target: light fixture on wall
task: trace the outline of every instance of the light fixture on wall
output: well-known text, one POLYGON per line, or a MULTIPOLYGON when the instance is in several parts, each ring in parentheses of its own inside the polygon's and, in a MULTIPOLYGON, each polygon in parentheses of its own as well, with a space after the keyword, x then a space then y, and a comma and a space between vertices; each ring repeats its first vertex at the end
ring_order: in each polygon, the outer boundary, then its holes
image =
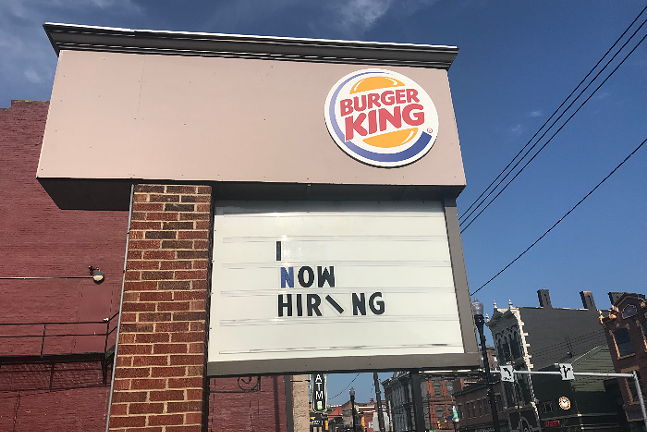
POLYGON ((105 278, 105 276, 100 270, 98 267, 89 266, 89 271, 94 283, 98 285, 104 282, 105 278))
POLYGON ((90 276, 16 276, 6 277, 0 276, 0 280, 18 280, 51 279, 84 279, 91 278, 95 284, 100 285, 105 281, 105 276, 98 267, 89 266, 90 276))

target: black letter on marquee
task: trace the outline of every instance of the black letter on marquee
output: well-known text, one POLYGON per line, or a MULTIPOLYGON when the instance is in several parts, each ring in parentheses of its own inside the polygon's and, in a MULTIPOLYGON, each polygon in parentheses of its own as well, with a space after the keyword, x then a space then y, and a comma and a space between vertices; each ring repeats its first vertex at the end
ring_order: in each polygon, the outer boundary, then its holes
POLYGON ((381 298, 382 296, 381 292, 376 292, 371 295, 371 296, 369 300, 369 306, 371 310, 374 314, 379 315, 383 314, 385 310, 385 306, 384 301, 380 300, 376 301, 376 298, 381 298))
POLYGON ((303 316, 302 305, 302 294, 296 294, 296 300, 297 312, 297 316, 303 316))
POLYGON ((329 282, 328 283, 330 287, 335 287, 334 266, 330 266, 329 269, 325 267, 319 266, 317 267, 318 273, 318 287, 320 288, 324 286, 325 282, 329 282))
POLYGON ((308 266, 305 266, 301 267, 298 274, 298 278, 299 284, 303 287, 311 287, 314 282, 314 271, 308 266), (304 273, 307 272, 308 274, 308 282, 306 283, 304 279, 304 273))
POLYGON ((313 316, 313 311, 318 316, 322 316, 322 314, 319 309, 319 308, 321 301, 320 297, 316 294, 307 294, 307 312, 308 316, 313 316))
POLYGON ((358 311, 359 311, 361 315, 366 315, 366 308, 365 295, 364 293, 360 293, 359 299, 356 293, 352 293, 352 294, 353 315, 358 315, 358 311))
POLYGON ((287 302, 283 301, 283 294, 278 295, 278 316, 281 317, 283 316, 283 309, 287 307, 287 316, 292 316, 292 295, 290 294, 286 294, 287 302))

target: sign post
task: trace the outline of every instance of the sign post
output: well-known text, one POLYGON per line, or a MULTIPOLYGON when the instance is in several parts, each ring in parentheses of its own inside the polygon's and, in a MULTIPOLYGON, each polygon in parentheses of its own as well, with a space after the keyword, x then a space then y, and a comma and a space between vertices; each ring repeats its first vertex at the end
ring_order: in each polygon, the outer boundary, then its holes
POLYGON ((562 380, 575 380, 572 364, 568 363, 559 363, 558 366, 560 373, 562 377, 562 380))

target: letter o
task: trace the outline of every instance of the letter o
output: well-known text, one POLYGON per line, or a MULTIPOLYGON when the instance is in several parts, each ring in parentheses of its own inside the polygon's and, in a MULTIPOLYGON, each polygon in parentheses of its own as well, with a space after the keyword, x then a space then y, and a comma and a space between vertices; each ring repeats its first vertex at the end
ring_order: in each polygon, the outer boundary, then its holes
POLYGON ((315 278, 314 272, 312 268, 308 266, 304 266, 302 267, 301 267, 298 273, 298 278, 299 284, 303 287, 307 287, 305 288, 312 286, 315 278), (308 281, 306 282, 304 277, 306 272, 308 275, 308 281))

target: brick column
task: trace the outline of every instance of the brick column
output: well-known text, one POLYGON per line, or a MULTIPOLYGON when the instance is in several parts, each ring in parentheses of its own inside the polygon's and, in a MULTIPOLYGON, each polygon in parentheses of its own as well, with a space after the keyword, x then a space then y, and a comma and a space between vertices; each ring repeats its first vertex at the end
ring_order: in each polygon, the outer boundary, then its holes
POLYGON ((203 387, 205 372, 205 333, 211 188, 206 186, 138 185, 134 189, 133 208, 128 250, 119 339, 115 364, 115 377, 109 423, 109 431, 200 432, 202 423, 203 387))

